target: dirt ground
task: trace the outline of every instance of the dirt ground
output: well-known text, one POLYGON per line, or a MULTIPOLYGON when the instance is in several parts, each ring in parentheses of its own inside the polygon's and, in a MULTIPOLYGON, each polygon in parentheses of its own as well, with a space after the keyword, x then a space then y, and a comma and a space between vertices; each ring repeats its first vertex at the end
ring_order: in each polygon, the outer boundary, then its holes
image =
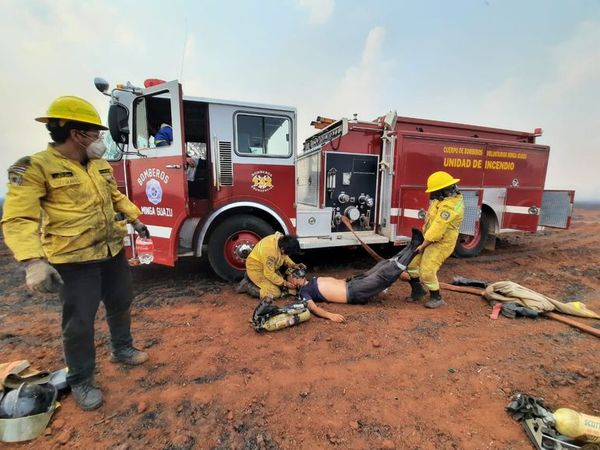
MULTIPOLYGON (((184 260, 174 269, 156 266, 133 268, 136 293, 133 328, 137 345, 149 353, 152 361, 140 367, 126 368, 108 362, 109 338, 102 308, 97 321, 97 380, 104 390, 106 403, 96 412, 79 412, 71 396, 64 397, 47 434, 32 442, 6 448, 161 449, 392 449, 527 449, 532 448, 522 428, 503 410, 514 392, 523 392, 544 398, 551 407, 567 406, 600 416, 600 340, 561 323, 545 319, 489 319, 491 307, 477 296, 444 292, 448 306, 434 311, 405 301, 409 284, 400 281, 368 305, 325 305, 329 310, 346 315, 348 324, 338 324, 314 317, 301 325, 273 333, 257 334, 248 324, 256 301, 234 292, 234 286, 217 280, 202 260, 184 260)), ((600 209, 576 209, 572 229, 565 231, 510 235, 499 240, 496 250, 471 259, 450 259, 443 268, 439 279, 450 282, 455 275, 494 281, 509 279, 561 300, 579 300, 600 312, 600 209)), ((60 307, 56 297, 31 297, 23 287, 23 275, 4 246, 0 251, 3 274, 0 280, 0 360, 28 359, 38 368, 53 370, 61 368, 60 307)), ((373 263, 361 249, 309 252, 304 258, 312 273, 345 277, 369 267, 373 263)), ((592 326, 600 327, 598 320, 578 319, 592 326)))

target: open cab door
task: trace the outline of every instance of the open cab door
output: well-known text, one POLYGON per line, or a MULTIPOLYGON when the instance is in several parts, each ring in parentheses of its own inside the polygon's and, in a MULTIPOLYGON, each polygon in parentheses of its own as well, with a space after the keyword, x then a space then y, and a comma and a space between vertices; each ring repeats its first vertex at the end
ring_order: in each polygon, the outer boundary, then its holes
POLYGON ((141 221, 147 225, 154 244, 154 262, 173 266, 177 260, 178 241, 177 236, 182 223, 188 215, 188 190, 185 168, 185 155, 181 85, 175 80, 136 91, 137 97, 133 100, 130 116, 131 137, 127 154, 127 172, 131 188, 130 198, 142 211, 141 221))

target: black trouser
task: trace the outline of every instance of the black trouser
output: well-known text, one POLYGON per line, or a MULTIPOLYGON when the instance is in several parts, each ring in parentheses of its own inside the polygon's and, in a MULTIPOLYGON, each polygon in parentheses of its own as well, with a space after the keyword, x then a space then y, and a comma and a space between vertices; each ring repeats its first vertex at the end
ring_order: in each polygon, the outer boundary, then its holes
POLYGON ((67 380, 71 385, 80 383, 92 377, 95 366, 94 321, 101 300, 105 305, 107 322, 109 327, 113 351, 132 345, 130 309, 133 295, 130 268, 123 250, 118 255, 104 261, 98 262, 53 264, 65 282, 59 293, 63 306, 62 319, 62 334, 65 357, 68 368, 67 380))
POLYGON ((378 294, 393 284, 400 276, 402 271, 394 261, 384 260, 379 262, 372 268, 368 271, 353 277, 347 283, 347 302, 350 304, 364 304, 372 297, 378 294))

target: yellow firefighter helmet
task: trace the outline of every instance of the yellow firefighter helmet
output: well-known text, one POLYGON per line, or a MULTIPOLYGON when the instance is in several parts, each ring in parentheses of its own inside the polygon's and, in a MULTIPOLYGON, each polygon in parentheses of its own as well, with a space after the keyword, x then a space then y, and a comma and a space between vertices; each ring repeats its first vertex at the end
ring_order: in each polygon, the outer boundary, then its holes
POLYGON ((429 193, 439 190, 457 183, 461 180, 452 177, 449 173, 442 171, 437 171, 430 175, 427 181, 427 189, 425 192, 429 193))
POLYGON ((74 121, 94 125, 96 128, 106 130, 107 128, 102 125, 100 117, 97 111, 91 103, 79 97, 73 96, 61 96, 53 101, 48 108, 46 115, 35 119, 36 121, 46 123, 51 119, 59 119, 61 122, 61 126, 68 121, 74 121))

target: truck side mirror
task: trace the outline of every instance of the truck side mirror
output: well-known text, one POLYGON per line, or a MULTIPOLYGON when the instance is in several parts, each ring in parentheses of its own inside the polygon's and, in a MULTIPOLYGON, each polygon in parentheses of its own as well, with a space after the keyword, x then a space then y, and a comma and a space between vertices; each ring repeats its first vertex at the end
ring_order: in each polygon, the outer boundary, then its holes
POLYGON ((111 94, 106 94, 109 88, 109 84, 107 81, 100 77, 95 77, 94 79, 94 83, 97 90, 106 95, 110 95, 111 94))
POLYGON ((108 125, 111 136, 114 142, 118 144, 127 144, 129 135, 128 118, 129 114, 127 109, 123 105, 117 104, 111 104, 109 108, 108 117, 108 125))

